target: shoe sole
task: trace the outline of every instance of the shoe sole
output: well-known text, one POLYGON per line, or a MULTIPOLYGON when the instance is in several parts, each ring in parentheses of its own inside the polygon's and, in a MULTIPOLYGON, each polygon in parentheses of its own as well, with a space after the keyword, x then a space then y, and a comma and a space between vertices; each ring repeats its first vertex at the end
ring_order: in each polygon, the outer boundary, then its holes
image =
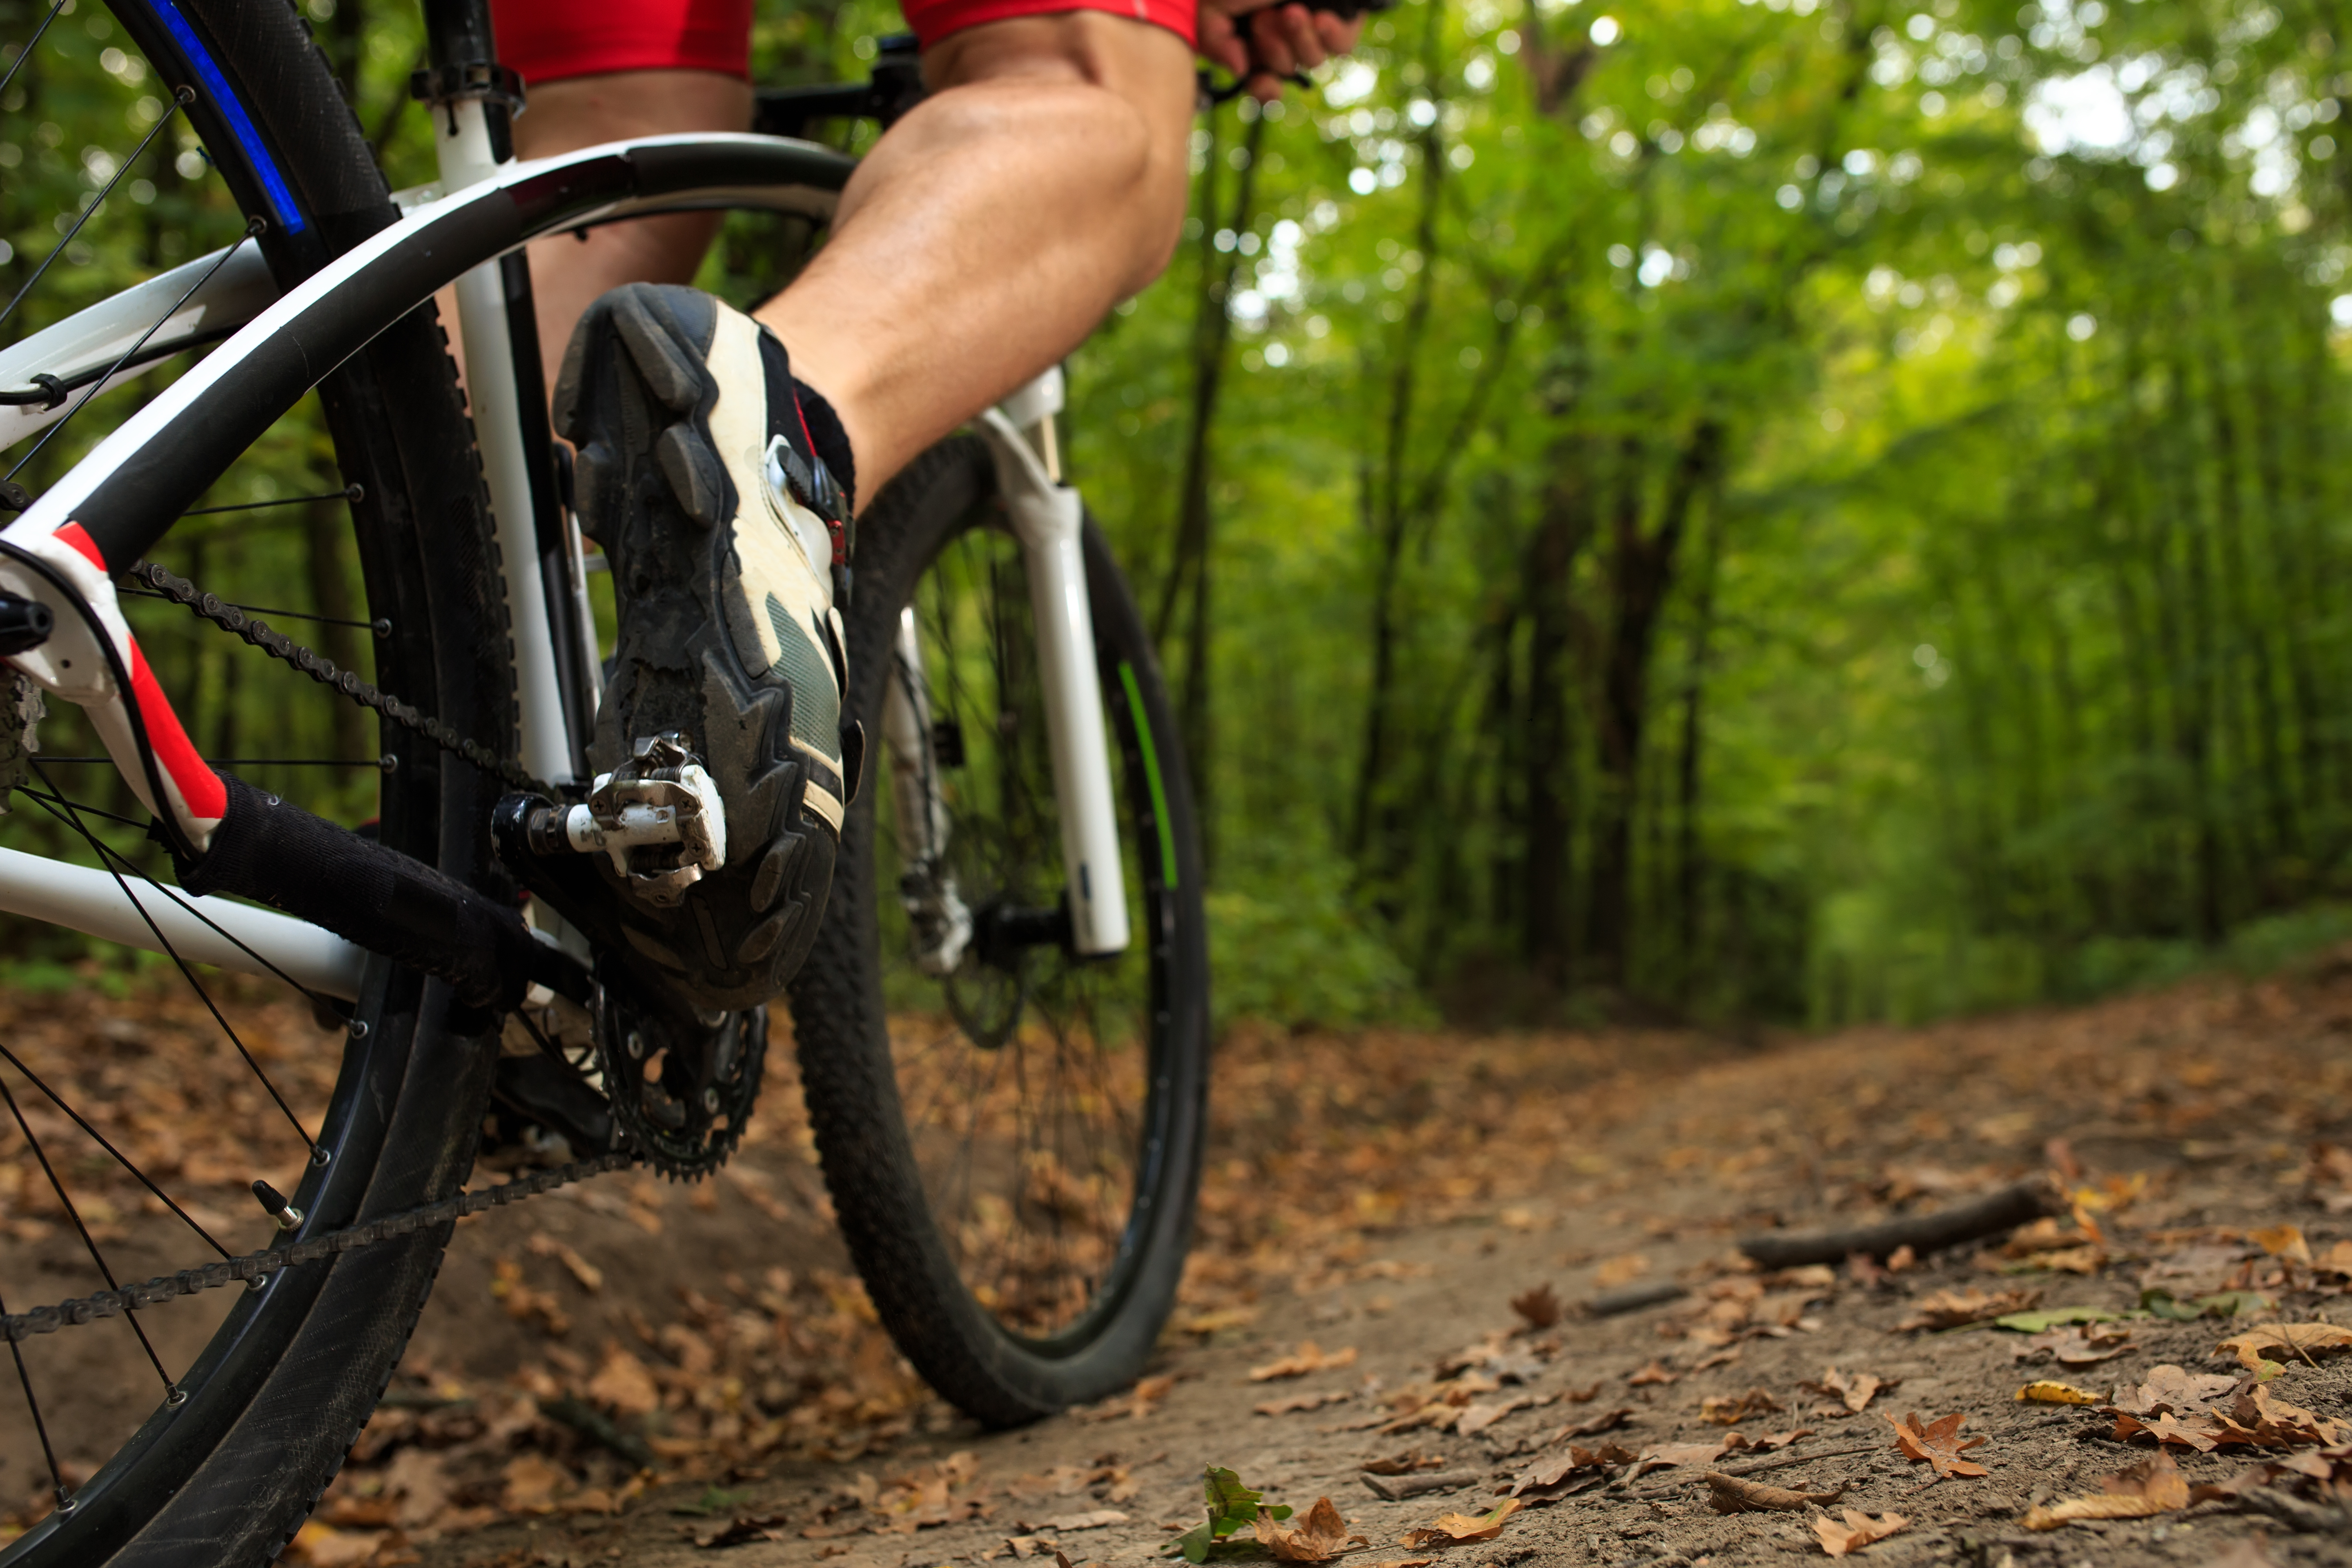
POLYGON ((627 607, 589 757, 599 773, 624 762, 635 738, 673 730, 688 734, 719 788, 728 826, 729 863, 694 884, 676 909, 646 906, 604 858, 593 857, 615 900, 634 969, 674 996, 698 1009, 737 1011, 773 999, 799 968, 823 915, 838 840, 837 824, 809 805, 812 759, 792 742, 793 687, 776 668, 754 674, 738 655, 722 593, 732 552, 719 522, 750 499, 739 496, 709 434, 719 387, 703 359, 718 327, 714 301, 696 289, 641 284, 613 291, 593 305, 567 353, 554 398, 555 426, 577 447, 576 483, 584 529, 612 556, 615 590, 627 607))

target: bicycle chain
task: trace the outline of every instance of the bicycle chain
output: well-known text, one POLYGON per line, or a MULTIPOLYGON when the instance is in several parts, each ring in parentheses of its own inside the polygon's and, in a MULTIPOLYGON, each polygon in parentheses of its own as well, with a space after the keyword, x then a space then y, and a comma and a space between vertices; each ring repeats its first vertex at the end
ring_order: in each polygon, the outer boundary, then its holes
POLYGON ((504 1205, 639 1162, 635 1152, 617 1151, 595 1158, 546 1169, 520 1179, 286 1245, 18 1313, 0 1314, 0 1338, 10 1343, 117 1315, 129 1310, 242 1281, 257 1284, 270 1274, 392 1239, 493 1207, 504 1205))
POLYGON ((361 679, 356 671, 339 668, 334 662, 242 610, 151 562, 133 566, 126 574, 293 668, 518 789, 559 799, 555 787, 535 778, 519 764, 454 731, 440 720, 424 715, 409 704, 361 679))

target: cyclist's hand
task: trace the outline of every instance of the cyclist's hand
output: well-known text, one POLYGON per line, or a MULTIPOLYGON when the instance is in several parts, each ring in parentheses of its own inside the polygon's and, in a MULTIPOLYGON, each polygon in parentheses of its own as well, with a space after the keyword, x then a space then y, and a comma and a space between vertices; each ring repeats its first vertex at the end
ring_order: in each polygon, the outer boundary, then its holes
POLYGON ((1249 91, 1262 101, 1271 101, 1280 95, 1285 79, 1352 49, 1361 30, 1361 18, 1344 18, 1295 3, 1269 5, 1268 0, 1203 0, 1199 14, 1200 50, 1203 56, 1244 80, 1249 91))

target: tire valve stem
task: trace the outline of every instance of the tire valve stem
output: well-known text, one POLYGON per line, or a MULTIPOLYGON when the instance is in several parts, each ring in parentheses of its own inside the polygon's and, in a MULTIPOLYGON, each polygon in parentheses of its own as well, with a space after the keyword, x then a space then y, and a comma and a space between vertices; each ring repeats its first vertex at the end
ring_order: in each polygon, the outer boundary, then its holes
POLYGON ((250 1184, 254 1195, 279 1229, 290 1231, 300 1224, 304 1216, 300 1210, 291 1205, 288 1199, 267 1181, 257 1179, 250 1184))

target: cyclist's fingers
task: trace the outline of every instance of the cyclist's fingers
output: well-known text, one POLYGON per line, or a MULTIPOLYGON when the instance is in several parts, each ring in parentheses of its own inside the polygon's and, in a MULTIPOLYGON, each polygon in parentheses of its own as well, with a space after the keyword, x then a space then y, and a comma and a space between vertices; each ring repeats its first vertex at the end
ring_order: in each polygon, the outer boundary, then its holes
POLYGON ((1276 77, 1286 77, 1299 68, 1284 13, 1297 7, 1267 8, 1251 17, 1251 37, 1255 66, 1266 73, 1276 77))
POLYGON ((1316 12, 1312 14, 1317 34, 1327 54, 1337 56, 1351 52, 1359 41, 1363 26, 1362 19, 1344 17, 1326 12, 1316 12))
POLYGON ((1232 17, 1221 10, 1203 5, 1199 14, 1199 50, 1203 57, 1237 77, 1246 74, 1251 68, 1250 49, 1232 17))
POLYGON ((1310 69, 1323 63, 1329 57, 1316 16, 1302 5, 1291 4, 1279 7, 1276 25, 1281 27, 1297 67, 1302 69, 1310 69))

